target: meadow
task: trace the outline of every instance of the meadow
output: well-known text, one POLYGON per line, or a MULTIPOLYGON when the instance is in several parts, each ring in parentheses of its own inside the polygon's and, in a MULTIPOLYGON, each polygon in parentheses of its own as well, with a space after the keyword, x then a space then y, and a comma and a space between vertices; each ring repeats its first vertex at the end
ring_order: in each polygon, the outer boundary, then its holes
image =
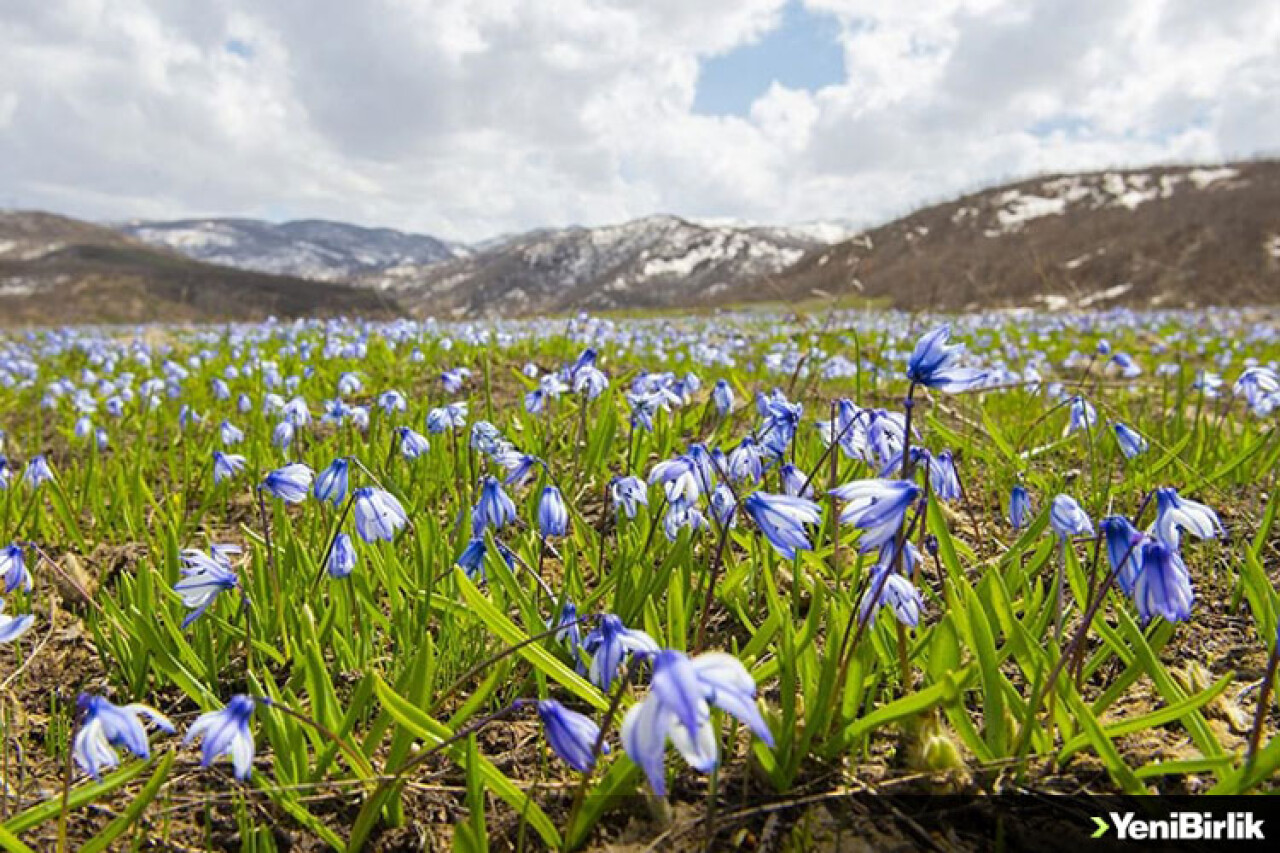
POLYGON ((942 316, 839 310, 810 317, 764 312, 677 317, 450 322, 297 321, 210 327, 59 328, 0 337, 0 563, 5 608, 0 616, 0 847, 7 850, 208 849, 592 849, 615 843, 666 849, 815 847, 814 804, 834 815, 848 793, 1273 793, 1280 761, 1276 699, 1280 317, 1261 309, 942 316))

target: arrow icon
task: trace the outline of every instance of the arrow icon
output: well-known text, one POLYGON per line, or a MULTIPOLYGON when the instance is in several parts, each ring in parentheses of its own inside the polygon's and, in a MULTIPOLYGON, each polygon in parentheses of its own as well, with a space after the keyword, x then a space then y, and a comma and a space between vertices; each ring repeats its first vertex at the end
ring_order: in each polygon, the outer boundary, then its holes
POLYGON ((1092 819, 1097 827, 1096 831, 1089 837, 1094 838, 1098 838, 1104 835, 1109 830, 1109 825, 1102 819, 1096 816, 1095 815, 1092 819))

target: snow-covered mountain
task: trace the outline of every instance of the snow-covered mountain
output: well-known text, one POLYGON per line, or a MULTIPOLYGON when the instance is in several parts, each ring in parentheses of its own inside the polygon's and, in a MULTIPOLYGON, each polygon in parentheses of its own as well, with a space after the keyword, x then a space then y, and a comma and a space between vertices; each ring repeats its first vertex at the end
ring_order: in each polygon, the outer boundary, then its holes
MULTIPOLYGON (((1280 161, 1259 161, 1207 166, 1170 166, 1044 176, 983 190, 943 204, 934 205, 814 252, 770 282, 771 289, 791 300, 852 294, 907 308, 969 309, 999 306, 1069 308, 1120 305, 1185 305, 1274 303, 1280 296, 1280 161)), ((759 287, 745 282, 717 295, 715 302, 730 303, 759 298, 759 287)))
POLYGON ((477 247, 471 255, 443 263, 424 265, 408 264, 364 277, 367 283, 393 292, 398 302, 414 311, 457 315, 527 314, 559 310, 665 307, 699 301, 742 281, 760 281, 785 269, 823 242, 787 229, 702 224, 670 216, 653 216, 613 226, 538 230, 477 247))
POLYGON ((466 253, 466 248, 426 235, 408 233, 386 228, 369 228, 323 220, 301 220, 277 224, 255 219, 214 218, 171 221, 133 221, 118 227, 124 233, 147 244, 176 251, 194 259, 235 268, 326 281, 346 281, 397 266, 429 264, 448 260, 466 253))

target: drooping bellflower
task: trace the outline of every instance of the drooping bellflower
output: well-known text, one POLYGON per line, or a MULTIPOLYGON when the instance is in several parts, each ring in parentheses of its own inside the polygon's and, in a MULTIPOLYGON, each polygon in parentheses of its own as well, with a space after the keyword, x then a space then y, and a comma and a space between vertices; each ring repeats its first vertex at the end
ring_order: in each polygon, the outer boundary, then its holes
POLYGON ((256 703, 254 698, 244 695, 237 695, 232 698, 223 709, 202 714, 191 726, 184 739, 184 745, 190 744, 196 737, 203 737, 201 765, 208 768, 218 756, 227 755, 232 759, 234 777, 242 781, 247 780, 251 773, 255 748, 253 734, 249 726, 256 703))
POLYGON ((0 550, 0 575, 4 581, 4 592, 8 594, 18 589, 28 592, 32 589, 32 579, 25 562, 25 553, 23 547, 17 543, 12 543, 0 550))
POLYGON ((72 756, 79 767, 95 779, 100 780, 102 771, 119 765, 119 757, 115 748, 123 747, 135 756, 145 759, 151 757, 147 732, 140 716, 145 716, 161 730, 172 735, 175 731, 174 726, 163 714, 144 704, 115 705, 103 697, 81 692, 77 701, 80 719, 72 747, 72 756))
POLYGON ((30 614, 15 616, 4 615, 5 600, 0 597, 0 643, 7 643, 12 642, 20 637, 29 630, 34 622, 34 616, 30 614))
POLYGON ((744 498, 743 507, 776 551, 786 559, 795 559, 797 550, 812 550, 805 524, 818 524, 821 518, 821 509, 816 503, 808 499, 779 494, 755 492, 744 498))
POLYGON ((322 502, 330 502, 335 506, 339 506, 346 497, 349 481, 349 460, 343 456, 334 459, 331 463, 315 480, 314 493, 316 499, 322 502))
POLYGON ((1188 571, 1176 549, 1159 540, 1151 540, 1142 545, 1142 567, 1136 578, 1132 594, 1141 619, 1145 623, 1158 615, 1171 622, 1183 621, 1190 618, 1194 596, 1188 571))
POLYGON ((495 532, 500 530, 507 524, 516 519, 516 509, 514 503, 508 495, 504 492, 500 483, 496 478, 489 476, 483 480, 480 496, 473 510, 472 524, 474 536, 481 537, 486 527, 492 527, 495 532))
POLYGON ((975 387, 985 379, 985 372, 977 369, 959 367, 955 363, 964 349, 964 344, 949 344, 950 326, 943 325, 927 333, 919 339, 908 361, 907 377, 912 383, 951 393, 963 391, 975 387))
POLYGON ((651 655, 659 650, 657 643, 645 632, 627 628, 616 614, 603 614, 593 629, 587 634, 582 643, 583 650, 592 656, 589 672, 590 681, 606 693, 610 689, 620 667, 629 655, 636 654, 651 655))
POLYGON ((1181 497, 1173 487, 1156 489, 1157 517, 1152 529, 1156 538, 1172 549, 1178 549, 1180 542, 1180 530, 1185 530, 1200 539, 1212 539, 1224 530, 1215 511, 1202 503, 1181 497))
POLYGON ((362 487, 354 491, 354 518, 357 531, 365 542, 372 542, 380 540, 392 541, 398 531, 408 523, 408 518, 401 504, 395 496, 385 490, 369 487, 362 487))
POLYGON ((841 523, 850 524, 862 530, 859 550, 865 553, 878 548, 894 539, 903 525, 907 511, 919 498, 923 491, 920 486, 905 480, 871 479, 854 481, 831 490, 830 494, 844 504, 839 517, 841 523))
POLYGON ((173 588, 190 611, 181 623, 184 629, 188 627, 205 612, 222 591, 238 588, 238 578, 230 562, 230 556, 240 550, 234 546, 214 546, 208 555, 193 549, 183 551, 181 577, 173 588))
POLYGON ((538 507, 537 514, 540 534, 545 538, 564 536, 568 530, 569 517, 563 498, 558 488, 553 485, 549 485, 544 488, 538 507))
POLYGON ((357 563, 357 555, 350 535, 345 532, 339 532, 336 536, 327 562, 326 569, 330 577, 337 579, 345 578, 351 575, 357 563))
POLYGON ((1112 515, 1103 519, 1100 524, 1105 539, 1109 563, 1116 576, 1116 581, 1126 595, 1132 595, 1137 578, 1142 569, 1143 542, 1148 538, 1139 531, 1124 516, 1112 515))
POLYGON ((1088 515, 1071 496, 1060 494, 1053 499, 1050 514, 1050 520, 1053 530, 1062 538, 1083 535, 1093 535, 1095 531, 1091 520, 1088 515))
POLYGON ((268 493, 288 503, 300 503, 305 501, 314 476, 311 468, 303 463, 294 463, 268 473, 261 485, 268 493))
POLYGON ((1135 430, 1125 424, 1117 422, 1113 427, 1117 442, 1122 452, 1126 458, 1131 459, 1145 452, 1148 448, 1148 440, 1135 430))
POLYGON ((244 455, 234 454, 226 454, 219 451, 213 451, 213 475, 214 483, 217 484, 234 477, 243 470, 246 461, 244 455))
MULTIPOLYGON (((600 727, 592 720, 583 714, 567 709, 556 700, 544 700, 537 703, 537 712, 542 722, 548 743, 558 756, 577 771, 586 773, 595 765, 595 745, 600 735, 600 727)), ((602 752, 607 753, 609 749, 607 744, 602 744, 602 752)))
POLYGON ((1009 503, 1008 518, 1011 525, 1015 531, 1020 531, 1025 527, 1031 510, 1030 496, 1026 488, 1020 484, 1016 484, 1011 490, 1009 503))

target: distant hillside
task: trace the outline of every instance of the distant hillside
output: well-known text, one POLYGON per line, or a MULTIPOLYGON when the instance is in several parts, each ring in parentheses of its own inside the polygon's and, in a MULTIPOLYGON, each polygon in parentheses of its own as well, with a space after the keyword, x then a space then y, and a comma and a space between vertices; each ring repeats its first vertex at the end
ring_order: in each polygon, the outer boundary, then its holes
POLYGON ((347 315, 390 316, 400 312, 397 304, 382 294, 347 286, 251 272, 210 265, 143 245, 110 229, 51 214, 31 212, 0 212, 0 320, 7 324, 51 324, 96 322, 193 321, 347 315))
POLYGON ((917 212, 834 245, 812 251, 791 268, 764 281, 742 281, 704 301, 720 304, 857 294, 908 309, 930 308, 956 310, 1005 306, 1057 308, 1124 305, 1166 307, 1280 302, 1280 162, 1249 162, 1217 167, 1174 167, 1041 177, 979 192, 917 212))
POLYGON ((470 256, 427 266, 407 265, 361 279, 394 294, 406 308, 418 314, 435 313, 456 316, 495 315, 525 315, 549 311, 677 307, 712 298, 738 283, 781 272, 823 242, 793 229, 700 224, 671 216, 653 216, 615 226, 540 230, 478 246, 470 256))
POLYGON ((223 218, 168 221, 137 221, 118 226, 120 231, 145 243, 172 250, 197 260, 242 269, 326 281, 348 281, 357 276, 371 274, 397 266, 430 264, 452 259, 466 253, 466 248, 427 235, 413 234, 385 228, 366 228, 344 223, 319 220, 302 220, 277 224, 260 220, 223 218))

